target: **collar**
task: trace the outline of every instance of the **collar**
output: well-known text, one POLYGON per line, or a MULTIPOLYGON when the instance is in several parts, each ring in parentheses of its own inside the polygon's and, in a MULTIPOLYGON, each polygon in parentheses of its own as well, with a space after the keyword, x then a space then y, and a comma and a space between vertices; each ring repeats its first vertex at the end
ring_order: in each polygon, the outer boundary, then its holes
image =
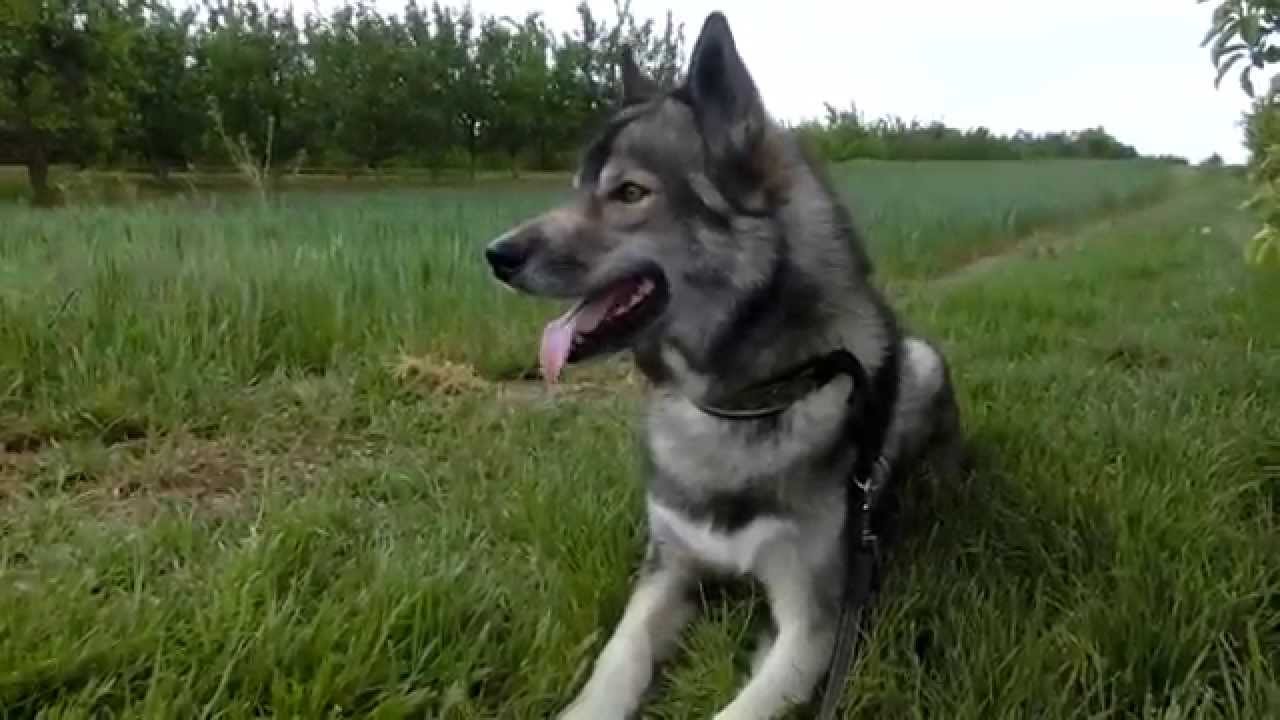
POLYGON ((849 399, 850 406, 861 402, 870 383, 865 369, 855 356, 846 349, 841 348, 822 355, 811 358, 772 377, 757 381, 708 402, 693 400, 694 404, 705 413, 725 420, 755 420, 776 417, 806 396, 821 389, 837 376, 848 375, 854 380, 849 399))

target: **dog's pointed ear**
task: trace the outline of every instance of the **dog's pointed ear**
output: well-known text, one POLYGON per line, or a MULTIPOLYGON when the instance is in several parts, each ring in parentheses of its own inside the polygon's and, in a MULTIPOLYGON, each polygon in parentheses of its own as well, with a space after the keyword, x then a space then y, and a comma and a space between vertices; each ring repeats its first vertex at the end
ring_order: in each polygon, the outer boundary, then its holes
POLYGON ((729 154, 750 154, 757 146, 765 131, 766 115, 758 90, 738 51, 726 17, 718 11, 708 15, 693 49, 686 81, 686 89, 712 153, 722 156, 729 154))
POLYGON ((624 105, 638 104, 649 100, 659 94, 659 88, 656 82, 646 75, 636 62, 633 48, 629 45, 624 45, 621 49, 620 63, 624 105))

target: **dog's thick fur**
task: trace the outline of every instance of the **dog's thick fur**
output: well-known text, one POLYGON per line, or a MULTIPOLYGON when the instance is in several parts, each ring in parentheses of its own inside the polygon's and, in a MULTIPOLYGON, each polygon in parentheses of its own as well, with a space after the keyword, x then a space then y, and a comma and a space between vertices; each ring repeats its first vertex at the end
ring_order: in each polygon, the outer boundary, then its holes
POLYGON ((810 699, 829 662, 841 603, 846 559, 841 535, 854 450, 847 433, 851 379, 841 376, 770 420, 724 420, 703 412, 698 403, 839 347, 857 356, 877 387, 891 387, 884 456, 898 478, 928 456, 947 469, 958 457, 959 421, 946 365, 938 349, 922 339, 904 336, 893 312, 871 281, 872 267, 846 210, 794 138, 770 120, 723 15, 714 12, 702 27, 682 86, 660 90, 623 57, 624 103, 584 154, 571 201, 509 231, 486 249, 498 278, 520 291, 548 297, 586 298, 639 273, 659 279, 663 306, 612 349, 629 349, 652 386, 647 416, 649 545, 633 596, 580 693, 560 717, 572 720, 615 720, 635 714, 658 661, 668 654, 693 612, 697 583, 710 575, 749 576, 764 584, 776 630, 744 688, 717 716, 721 720, 771 719, 810 699))

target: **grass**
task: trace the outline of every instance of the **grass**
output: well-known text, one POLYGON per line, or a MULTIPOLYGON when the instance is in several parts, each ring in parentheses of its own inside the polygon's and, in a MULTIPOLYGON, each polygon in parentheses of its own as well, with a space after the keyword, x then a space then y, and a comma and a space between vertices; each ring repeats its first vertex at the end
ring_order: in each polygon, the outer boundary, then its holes
MULTIPOLYGON (((525 366, 550 307, 495 291, 474 256, 481 242, 558 191, 450 191, 287 198, 282 208, 170 205, 41 213, 7 209, 0 256, 0 660, 0 717, 348 717, 545 718, 567 700, 622 608, 641 539, 632 393, 622 381, 554 399, 488 382, 525 366), (392 368, 401 350, 418 359, 392 368)), ((852 678, 848 717, 1255 718, 1280 715, 1280 407, 1280 277, 1244 268, 1238 242, 1249 230, 1234 208, 1243 189, 1229 177, 1188 177, 1175 184, 1089 165, 956 166, 842 167, 836 181, 858 197, 899 303, 913 325, 941 340, 951 356, 980 466, 972 479, 924 500, 927 518, 896 560, 867 653, 852 678), (1053 252, 1013 252, 1007 261, 954 282, 930 282, 969 257, 1010 248, 1034 231, 1058 235, 1026 241, 1053 252), (1002 223, 1010 207, 1034 224, 1002 223)), ((742 680, 760 604, 711 597, 646 713, 661 718, 709 717, 742 680)))
MULTIPOLYGON (((564 190, 541 183, 528 190, 493 186, 425 192, 404 190, 355 195, 348 192, 287 194, 279 207, 262 208, 242 198, 69 209, 53 215, 15 206, 0 210, 6 233, 0 248, 0 416, 21 414, 29 432, 64 438, 123 425, 156 428, 220 425, 242 390, 279 375, 320 374, 376 378, 399 353, 468 363, 491 379, 527 372, 540 329, 553 309, 496 291, 478 253, 482 243, 559 196, 564 190)), ((1151 201, 1168 188, 1169 169, 1158 164, 1078 162, 1074 163, 911 164, 859 164, 838 169, 838 185, 863 205, 878 259, 892 277, 926 277, 1005 247, 1036 227, 1081 221, 1124 205, 1151 201)))
POLYGON ((1019 161, 980 163, 956 162, 857 162, 839 166, 833 171, 838 184, 849 191, 851 207, 872 236, 877 263, 889 276, 931 277, 1008 247, 1030 232, 1050 227, 1069 228, 1102 214, 1145 205, 1165 194, 1178 170, 1157 162, 1075 161, 1019 161))

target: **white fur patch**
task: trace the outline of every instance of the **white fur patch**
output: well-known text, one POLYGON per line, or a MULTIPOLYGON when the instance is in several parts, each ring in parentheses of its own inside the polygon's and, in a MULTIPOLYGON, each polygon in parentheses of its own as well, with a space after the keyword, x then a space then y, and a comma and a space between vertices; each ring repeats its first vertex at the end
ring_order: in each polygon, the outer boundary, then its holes
POLYGON ((795 524, 770 517, 759 518, 731 534, 714 530, 710 522, 693 522, 679 513, 650 500, 649 507, 650 524, 657 535, 676 541, 682 551, 704 564, 722 571, 745 574, 755 569, 763 553, 777 543, 795 538, 798 533, 795 524))
POLYGON ((924 395, 931 396, 938 392, 941 388, 943 383, 943 362, 937 351, 926 343, 916 338, 907 338, 904 342, 907 364, 911 369, 914 381, 924 395))

